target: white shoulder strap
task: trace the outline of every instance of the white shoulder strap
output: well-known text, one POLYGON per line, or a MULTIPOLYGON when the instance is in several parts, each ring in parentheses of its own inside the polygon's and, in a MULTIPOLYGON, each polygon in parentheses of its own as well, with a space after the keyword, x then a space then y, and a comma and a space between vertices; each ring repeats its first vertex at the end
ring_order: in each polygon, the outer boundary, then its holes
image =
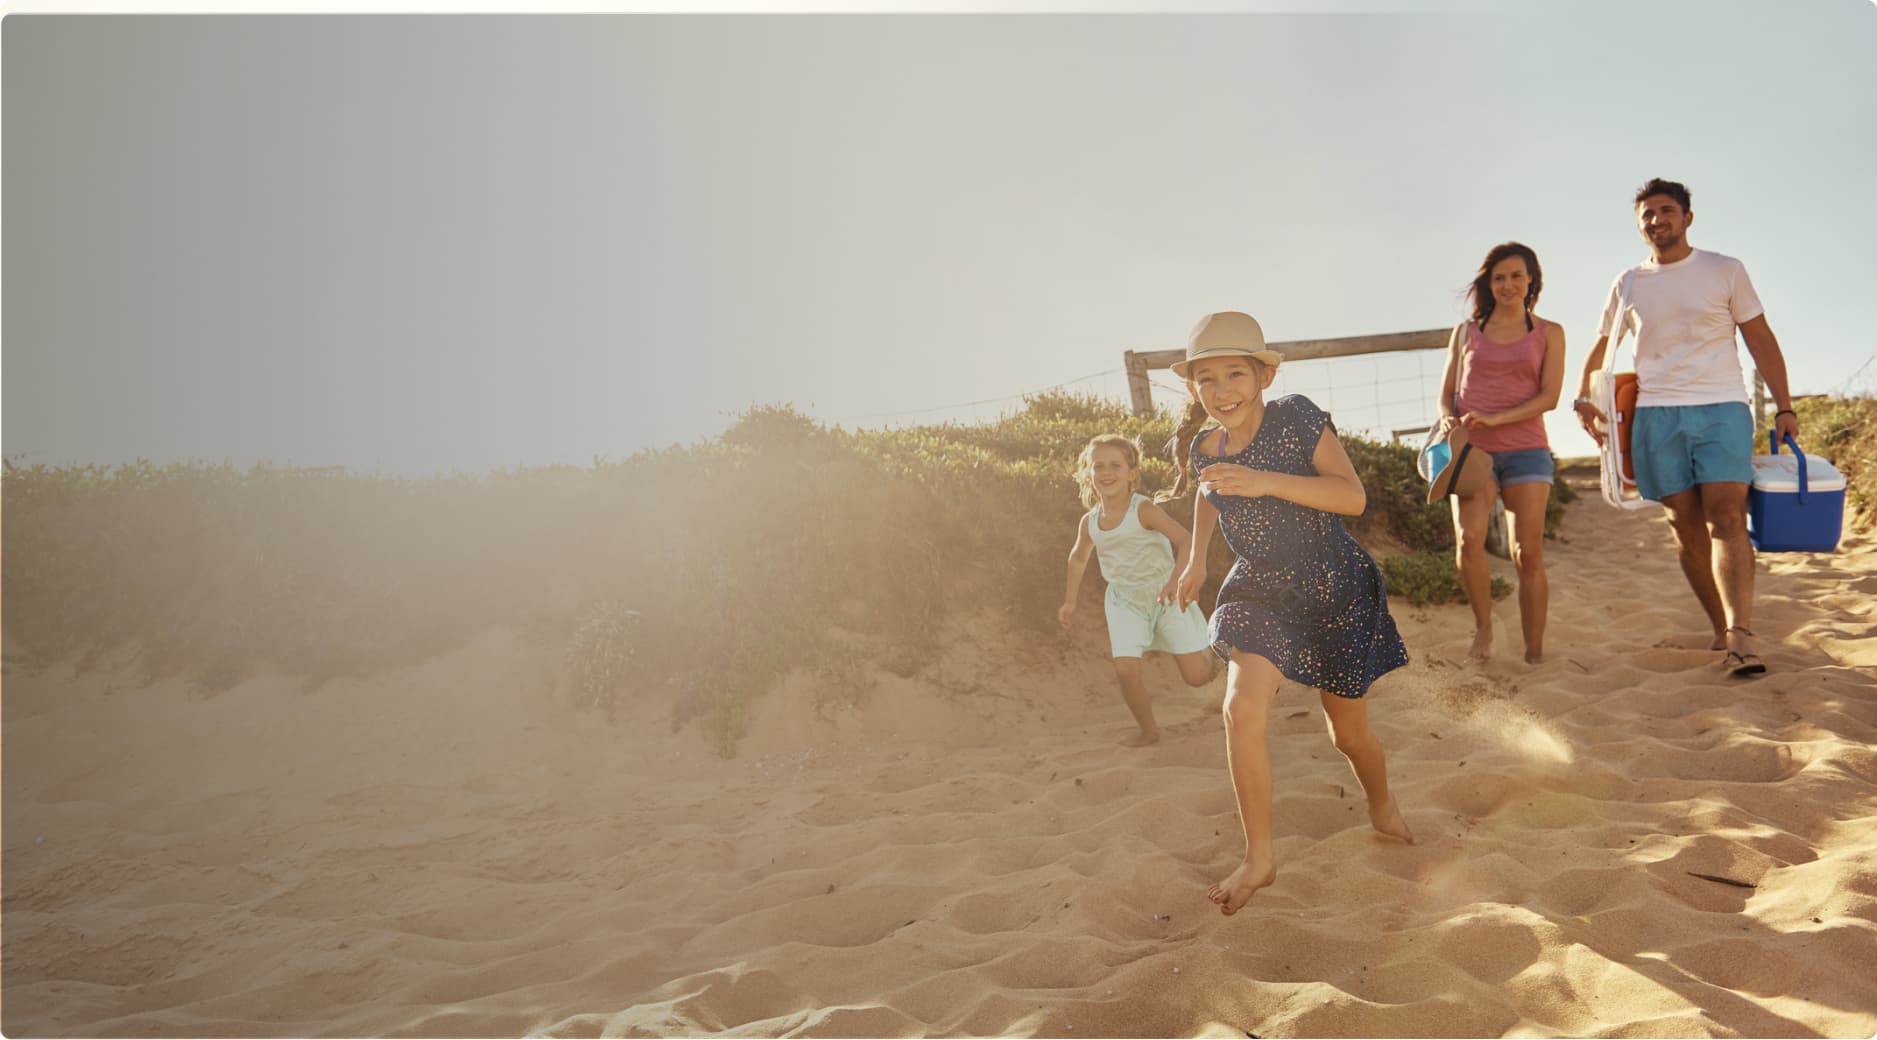
POLYGON ((1614 318, 1614 326, 1610 334, 1611 338, 1606 350, 1603 361, 1604 372, 1613 372, 1617 350, 1623 339, 1629 324, 1628 301, 1636 271, 1632 269, 1625 273, 1619 283, 1617 307, 1614 318))
POLYGON ((1455 361, 1455 374, 1453 399, 1447 403, 1458 413, 1458 397, 1462 383, 1468 345, 1470 338, 1470 320, 1464 320, 1454 327, 1454 342, 1457 353, 1455 361))
POLYGON ((1642 498, 1635 488, 1626 486, 1620 476, 1624 460, 1617 428, 1619 420, 1615 405, 1615 357, 1628 325, 1628 300, 1635 274, 1633 269, 1625 273, 1619 284, 1615 320, 1605 352, 1602 369, 1592 381, 1596 407, 1607 417, 1608 435, 1600 451, 1600 495, 1608 505, 1628 511, 1658 507, 1660 503, 1642 498))

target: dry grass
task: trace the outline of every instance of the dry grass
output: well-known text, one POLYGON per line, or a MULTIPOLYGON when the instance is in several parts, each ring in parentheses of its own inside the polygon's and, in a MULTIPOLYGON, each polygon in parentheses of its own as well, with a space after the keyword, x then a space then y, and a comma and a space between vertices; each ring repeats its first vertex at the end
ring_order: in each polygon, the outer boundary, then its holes
MULTIPOLYGON (((609 714, 632 697, 676 705, 673 723, 702 725, 727 755, 741 737, 752 698, 798 668, 817 673, 830 708, 868 695, 867 663, 909 676, 933 660, 940 623, 952 610, 994 608, 1018 629, 1050 634, 1078 504, 1070 466, 1082 443, 1100 431, 1137 436, 1153 456, 1172 434, 1172 417, 1135 418, 1114 402, 1052 394, 993 424, 858 433, 826 428, 786 408, 755 408, 714 442, 577 466, 412 480, 332 471, 198 465, 44 468, 7 465, 4 478, 4 592, 8 663, 30 668, 130 651, 148 676, 182 676, 215 690, 267 669, 304 676, 309 683, 411 665, 495 626, 539 633, 566 646, 564 688, 575 703, 609 714)), ((1452 544, 1445 524, 1429 521, 1409 449, 1345 439, 1369 490, 1371 513, 1352 525, 1361 536, 1420 550, 1452 544)), ((1171 465, 1151 456, 1143 464, 1147 492, 1172 483, 1171 465)), ((1227 552, 1215 542, 1211 599, 1227 552)))
MULTIPOLYGON (((1802 451, 1827 458, 1845 476, 1847 485, 1846 506, 1848 523, 1854 526, 1868 526, 1877 519, 1877 457, 1877 398, 1819 396, 1794 400, 1803 436, 1799 443, 1802 451)), ((1768 429, 1763 426, 1756 431, 1756 451, 1766 451, 1768 444, 1768 429)))

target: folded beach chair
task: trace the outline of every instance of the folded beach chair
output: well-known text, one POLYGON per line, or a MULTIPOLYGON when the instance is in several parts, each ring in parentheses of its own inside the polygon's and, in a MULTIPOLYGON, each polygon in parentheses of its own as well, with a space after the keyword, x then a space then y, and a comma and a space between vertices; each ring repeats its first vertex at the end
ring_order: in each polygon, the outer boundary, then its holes
POLYGON ((1606 416, 1605 435, 1600 455, 1601 494, 1604 501, 1617 508, 1632 510, 1657 506, 1661 503, 1642 498, 1637 487, 1630 450, 1634 417, 1639 390, 1636 372, 1615 372, 1615 358, 1627 328, 1627 296, 1632 275, 1627 275, 1622 282, 1616 314, 1617 320, 1603 359, 1603 368, 1591 376, 1591 401, 1606 416))

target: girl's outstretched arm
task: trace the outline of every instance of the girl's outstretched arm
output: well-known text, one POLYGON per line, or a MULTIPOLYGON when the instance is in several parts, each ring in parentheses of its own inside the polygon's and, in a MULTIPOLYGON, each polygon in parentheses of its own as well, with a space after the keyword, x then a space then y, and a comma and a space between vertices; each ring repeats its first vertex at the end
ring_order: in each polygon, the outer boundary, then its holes
POLYGON ((1253 469, 1239 464, 1215 463, 1198 474, 1215 492, 1246 497, 1278 497, 1307 507, 1342 515, 1360 515, 1366 507, 1366 493, 1332 426, 1326 423, 1313 452, 1312 465, 1318 471, 1316 476, 1291 475, 1253 469))
POLYGON ((1066 632, 1070 627, 1078 600, 1080 585, 1094 546, 1088 531, 1088 517, 1085 513, 1077 525, 1077 536, 1068 558, 1065 597, 1058 613, 1058 620, 1066 632))
POLYGON ((1176 601, 1179 582, 1180 566, 1188 557, 1191 538, 1185 527, 1154 503, 1143 503, 1138 510, 1139 519, 1143 526, 1166 537, 1172 545, 1175 568, 1159 595, 1158 600, 1161 604, 1170 604, 1176 601))
POLYGON ((1193 531, 1184 561, 1176 554, 1176 564, 1181 566, 1177 592, 1177 607, 1182 611, 1189 605, 1197 601, 1206 578, 1207 568, 1207 551, 1218 522, 1218 511, 1203 494, 1196 493, 1193 531))

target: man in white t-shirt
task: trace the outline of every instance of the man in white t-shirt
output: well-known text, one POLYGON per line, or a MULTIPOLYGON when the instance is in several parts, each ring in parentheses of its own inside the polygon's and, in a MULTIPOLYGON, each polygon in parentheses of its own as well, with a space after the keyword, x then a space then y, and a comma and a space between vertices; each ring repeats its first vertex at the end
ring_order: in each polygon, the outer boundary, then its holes
POLYGON ((1664 505, 1679 544, 1681 568, 1714 628, 1713 650, 1727 650, 1726 667, 1734 677, 1765 673, 1765 665, 1753 650, 1751 624, 1754 554, 1746 529, 1746 497, 1751 480, 1754 425, 1735 342, 1736 328, 1776 403, 1775 428, 1781 438, 1798 435, 1783 356, 1743 265, 1734 258, 1691 248, 1685 236, 1693 217, 1689 192, 1682 184, 1657 178, 1644 185, 1634 196, 1638 227, 1653 252, 1650 259, 1621 274, 1610 289, 1594 346, 1585 364, 1575 408, 1587 431, 1603 444, 1605 418, 1588 398, 1591 375, 1599 370, 1619 320, 1634 336, 1639 393, 1630 450, 1640 495, 1664 505))

